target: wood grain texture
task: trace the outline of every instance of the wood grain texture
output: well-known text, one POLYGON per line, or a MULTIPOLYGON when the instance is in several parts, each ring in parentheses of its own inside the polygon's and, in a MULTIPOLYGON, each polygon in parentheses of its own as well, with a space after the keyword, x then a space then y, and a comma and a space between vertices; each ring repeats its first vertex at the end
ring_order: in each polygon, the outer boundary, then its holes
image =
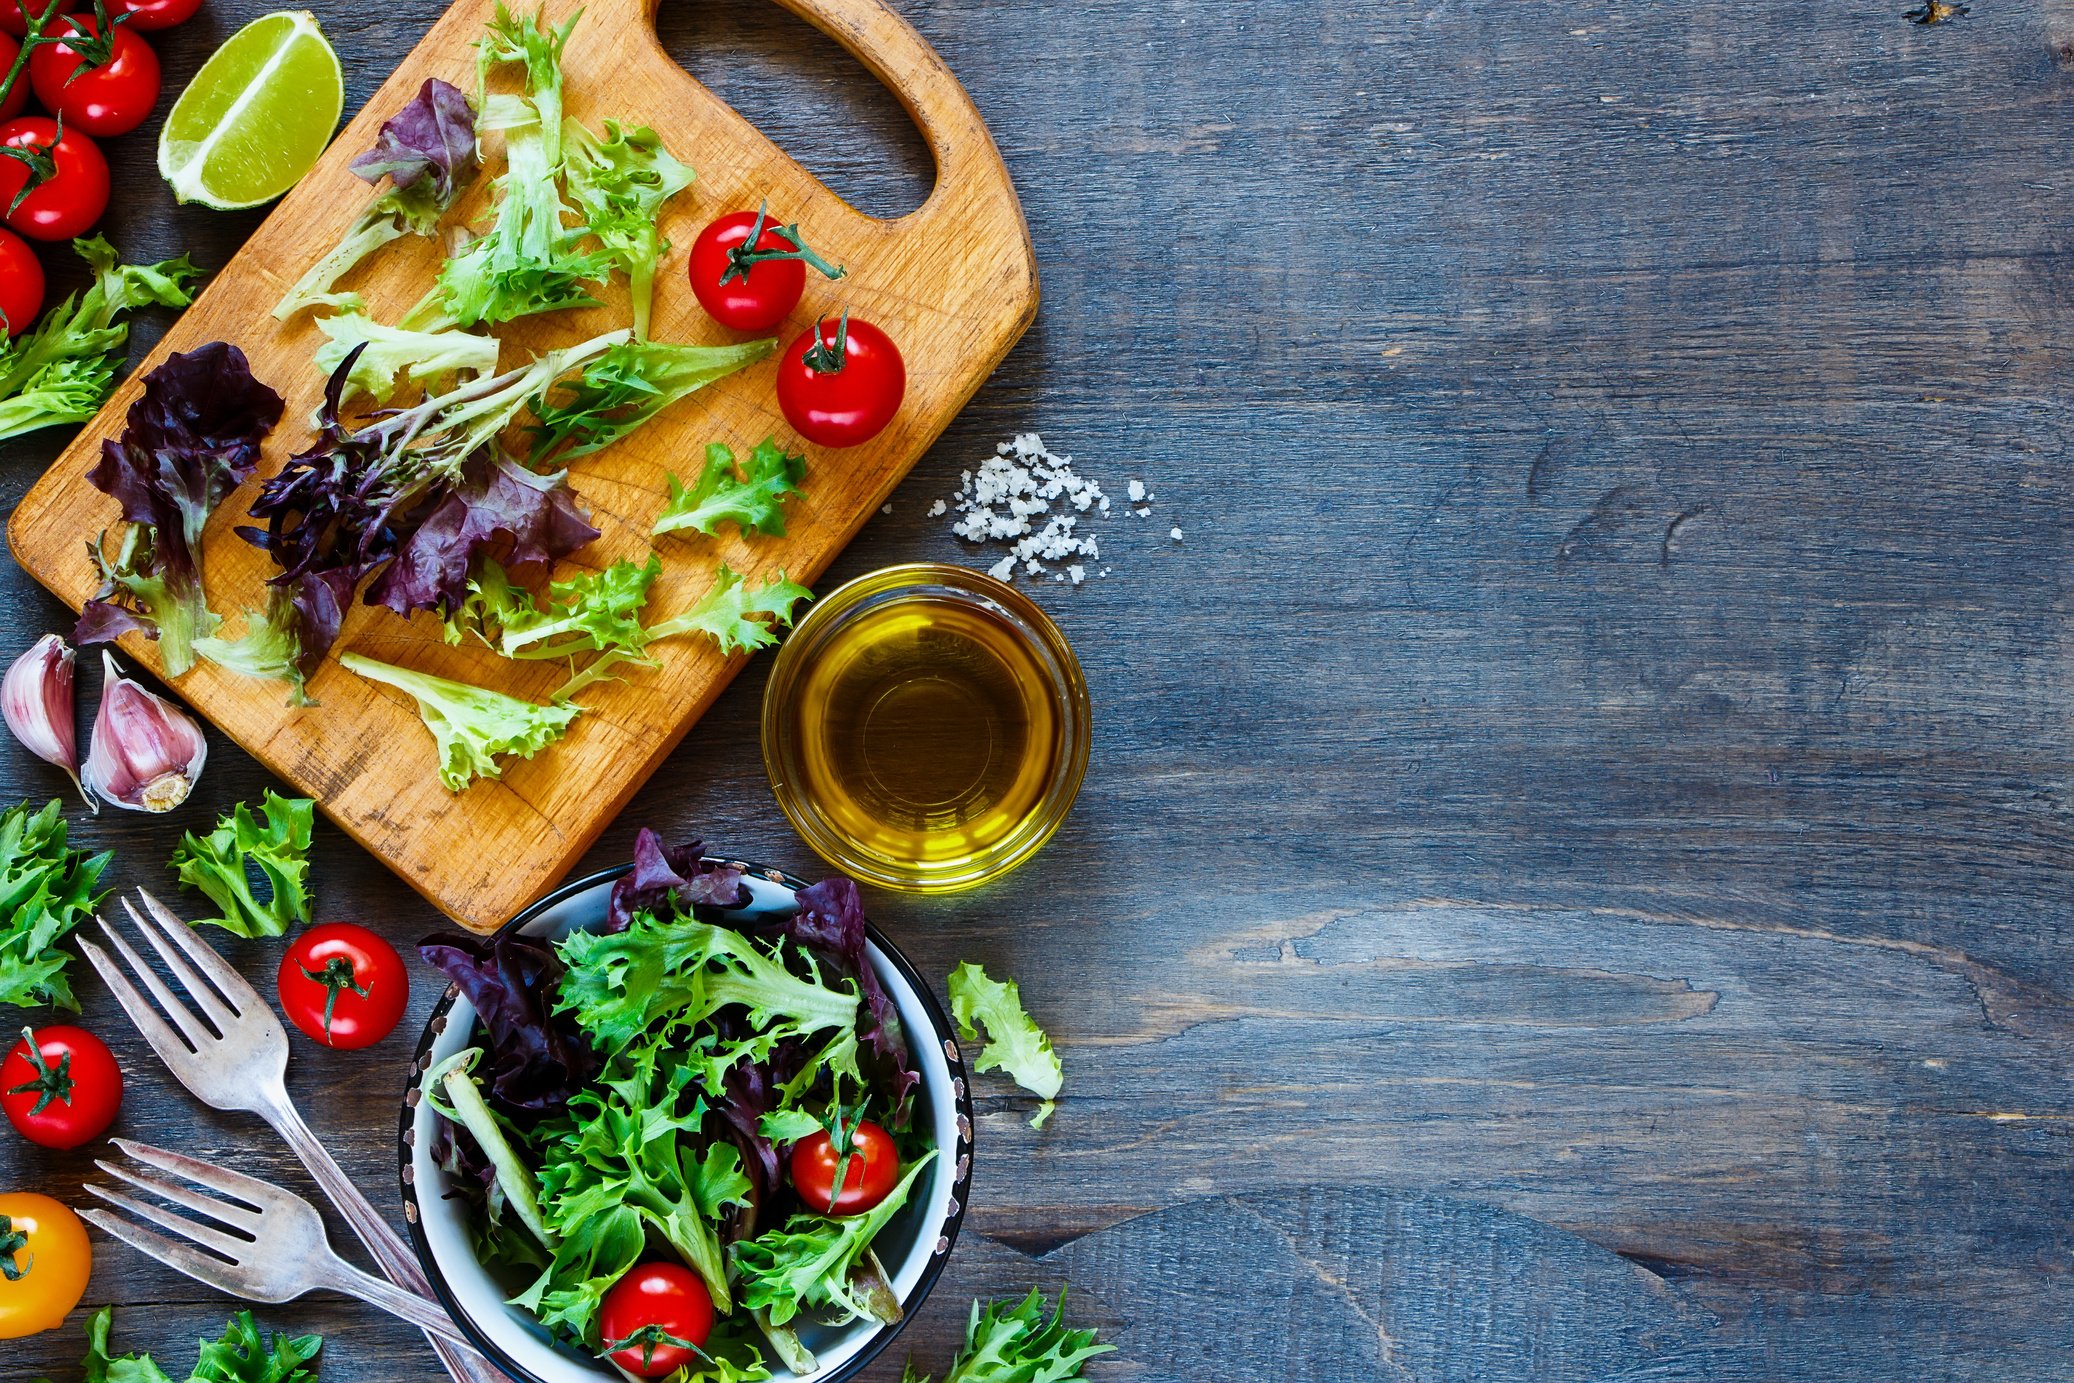
MULTIPOLYGON (((870 894, 872 914, 930 976, 969 958, 1014 975, 1064 1051, 1067 1099, 1045 1131, 1025 1127, 1031 1104, 984 1079, 971 1217, 938 1290, 866 1383, 896 1383, 904 1353, 940 1372, 973 1295, 1060 1285, 1126 1348, 1090 1372, 1105 1383, 1498 1377, 1834 1383, 2074 1380, 2074 924, 2066 889, 2074 831, 2074 490, 2066 386, 2074 365, 2074 179, 2062 147, 2074 72, 2074 4, 1977 0, 1966 20, 1919 29, 1900 0, 1730 7, 1495 0, 1252 5, 900 0, 984 112, 1020 189, 1047 295, 1038 323, 823 579, 911 559, 990 561, 925 514, 997 440, 1033 426, 1111 489, 1144 476, 1155 513, 1101 527, 1108 579, 1034 591, 1076 644, 1096 708, 1095 753, 1073 818, 1030 866, 980 894, 931 901, 870 894)), ((890 215, 919 203, 931 177, 926 146, 832 44, 759 0, 706 0, 661 11, 669 51, 856 203, 890 215)), ((764 667, 752 662, 586 855, 581 868, 623 861, 643 823, 815 875, 768 794, 754 738, 764 667)), ((391 1206, 400 1040, 357 1055, 298 1050, 290 1082, 351 1168, 391 1206)), ((193 1112, 91 983, 87 1011, 136 1076, 124 1127, 301 1178, 254 1124, 193 1112)), ((88 1295, 177 1368, 229 1307, 110 1245, 88 1295)), ((161 883, 173 839, 271 780, 220 739, 195 805, 173 821, 79 820, 124 885, 161 883)), ((271 1325, 331 1331, 330 1383, 426 1378, 417 1338, 328 1298, 260 1313, 271 1325)), ((437 918, 328 824, 315 852, 319 916, 366 920, 408 943, 437 918)), ((145 199, 118 211, 117 244, 221 262, 255 223, 145 199)), ((438 6, 400 0, 392 14, 327 12, 359 99, 417 39, 438 6)), ((62 608, 14 569, 0 570, 1 655, 23 648, 62 608)), ((77 1329, 0 1348, 0 1377, 74 1383, 77 1329)), ((0 1138, 0 1182, 75 1188, 91 1167, 0 1138)), ((0 800, 55 794, 63 779, 0 744, 0 800)), ((57 449, 30 438, 0 451, 0 501, 11 501, 57 449)), ((189 73, 207 41, 175 35, 168 66, 189 73)), ((119 166, 149 182, 149 156, 115 144, 119 166)), ((222 29, 262 7, 211 0, 222 29)), ((263 974, 278 944, 238 952, 263 974)))
MULTIPOLYGON (((909 370, 903 409, 885 432, 863 446, 834 452, 801 443, 776 409, 773 358, 701 391, 624 442, 578 464, 571 479, 604 536, 575 559, 596 568, 658 550, 666 560, 650 608, 683 610, 708 590, 722 561, 756 582, 783 574, 811 583, 1027 328, 1037 304, 1034 262, 1013 187, 978 114, 938 56, 880 0, 798 0, 795 5, 897 93, 928 141, 937 169, 935 190, 913 213, 887 221, 854 210, 676 65, 653 38, 654 0, 592 0, 564 60, 567 116, 597 128, 609 117, 653 125, 701 176, 664 211, 663 231, 681 250, 666 263, 652 334, 665 341, 731 340, 677 284, 683 249, 713 216, 766 201, 850 271, 839 283, 817 282, 777 333, 781 346, 842 305, 892 333, 909 370), (709 441, 727 441, 740 456, 770 434, 809 457, 809 479, 780 540, 650 538, 649 531, 668 494, 667 474, 695 477, 709 441)), ((697 638, 657 644, 658 669, 597 690, 564 741, 454 795, 437 782, 435 750, 410 698, 327 663, 309 682, 316 707, 284 708, 284 687, 203 663, 178 680, 182 695, 452 917, 489 931, 561 877, 746 661, 697 638)), ((220 505, 202 547, 212 603, 225 613, 260 607, 271 559, 233 533, 260 481, 310 442, 304 420, 321 400, 323 380, 310 361, 322 338, 309 312, 281 325, 269 313, 300 273, 340 240, 371 194, 347 165, 430 76, 471 88, 475 48, 497 0, 461 0, 444 14, 139 368, 212 339, 233 341, 289 402, 254 481, 220 505)), ((9 531, 20 564, 74 607, 91 597, 99 580, 81 550, 81 535, 120 526, 116 504, 85 481, 104 437, 117 435, 139 384, 134 376, 21 502, 9 531)), ((362 605, 348 619, 336 647, 543 702, 568 671, 556 664, 514 665, 482 647, 446 647, 429 615, 408 620, 362 605)), ((439 238, 407 237, 376 255, 349 279, 379 321, 398 321, 434 282, 443 248, 439 238)), ((599 308, 527 318, 499 330, 506 366, 626 325, 624 283, 599 308)), ((491 179, 485 176, 449 217, 451 225, 484 221, 491 179)), ((133 634, 124 650, 157 671, 156 645, 133 634)), ((573 0, 547 12, 555 24, 580 7, 573 0)))

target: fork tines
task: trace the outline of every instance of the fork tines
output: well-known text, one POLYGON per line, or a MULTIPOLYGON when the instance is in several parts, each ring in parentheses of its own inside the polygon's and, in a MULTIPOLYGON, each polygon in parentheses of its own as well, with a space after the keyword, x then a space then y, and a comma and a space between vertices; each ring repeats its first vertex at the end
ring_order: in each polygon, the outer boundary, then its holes
POLYGON ((139 889, 142 910, 124 898, 123 909, 186 996, 175 991, 104 916, 96 920, 114 955, 82 937, 80 946, 136 1026, 159 1056, 184 1079, 195 1055, 230 1037, 242 1022, 263 1013, 270 1025, 271 1015, 254 989, 186 924, 150 894, 139 889))
POLYGON ((127 1139, 110 1140, 138 1166, 101 1158, 94 1165, 112 1178, 217 1222, 212 1225, 101 1184, 87 1184, 86 1191, 124 1212, 130 1219, 99 1209, 84 1209, 81 1216, 113 1237, 187 1275, 253 1299, 267 1300, 265 1275, 254 1271, 265 1205, 283 1193, 254 1178, 189 1157, 127 1139), (134 1222, 141 1220, 177 1235, 172 1239, 134 1222))

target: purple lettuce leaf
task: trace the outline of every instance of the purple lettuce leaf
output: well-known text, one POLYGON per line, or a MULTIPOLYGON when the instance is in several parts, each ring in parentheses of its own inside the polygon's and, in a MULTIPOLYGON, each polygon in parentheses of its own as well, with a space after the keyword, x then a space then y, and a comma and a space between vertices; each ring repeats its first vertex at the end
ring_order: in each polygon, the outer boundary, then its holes
POLYGON ((589 523, 563 473, 543 476, 522 467, 492 446, 469 461, 460 483, 436 501, 365 595, 366 604, 380 604, 402 615, 429 608, 450 615, 467 599, 469 578, 483 558, 492 558, 521 579, 597 539, 600 531, 589 523))
POLYGON ((440 209, 449 206, 458 192, 473 181, 479 168, 474 106, 460 90, 442 80, 428 79, 411 101, 381 126, 375 145, 351 161, 349 170, 371 184, 388 175, 396 189, 409 189, 429 178, 429 192, 440 209))
POLYGON ((502 934, 486 939, 454 933, 430 936, 418 945, 420 956, 455 982, 474 1007, 486 1035, 486 1060, 480 1071, 489 1104, 501 1113, 531 1118, 558 1111, 596 1075, 601 1062, 578 1029, 555 1018, 551 1009, 565 967, 549 946, 529 938, 502 934))
POLYGON ((872 1059, 868 1064, 880 1092, 890 1102, 893 1127, 906 1126, 910 1094, 920 1078, 914 1067, 898 1010, 868 960, 866 921, 858 885, 846 876, 836 876, 797 892, 798 911, 777 925, 778 932, 804 948, 844 977, 855 979, 866 1002, 867 1014, 858 1033, 872 1059))
POLYGON ((636 913, 663 913, 674 897, 676 908, 688 910, 700 904, 733 909, 749 902, 749 891, 742 881, 739 869, 703 860, 703 843, 696 841, 670 848, 655 831, 642 827, 635 842, 633 868, 613 884, 603 933, 625 932, 636 913))
POLYGON ((169 357, 145 377, 142 395, 129 409, 123 434, 103 441, 101 459, 86 475, 91 484, 117 500, 124 520, 148 532, 148 541, 127 540, 115 562, 101 561, 105 581, 77 633, 85 639, 153 625, 162 637, 166 672, 176 676, 192 663, 191 640, 215 627, 204 596, 198 544, 214 506, 254 472, 264 438, 283 414, 283 398, 254 377, 240 349, 220 341, 169 357))

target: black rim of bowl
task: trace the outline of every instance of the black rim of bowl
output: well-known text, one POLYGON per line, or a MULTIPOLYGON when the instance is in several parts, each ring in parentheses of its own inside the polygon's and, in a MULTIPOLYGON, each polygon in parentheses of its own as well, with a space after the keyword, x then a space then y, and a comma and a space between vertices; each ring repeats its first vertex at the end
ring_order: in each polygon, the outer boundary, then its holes
MULTIPOLYGON (((963 1060, 952 1028, 929 985, 896 946, 868 919, 867 935, 918 995, 947 1064, 953 1098, 956 1145, 951 1200, 923 1273, 902 1305, 902 1320, 878 1329, 855 1356, 816 1383, 843 1383, 856 1377, 899 1335, 933 1290, 960 1232, 966 1209, 972 1165, 973 1113, 963 1060)), ((445 1020, 459 993, 450 982, 429 1015, 413 1056, 399 1126, 400 1190, 412 1246, 438 1300, 479 1352, 519 1383, 547 1383, 500 1348, 465 1310, 440 1268, 423 1229, 414 1179, 414 1125, 420 1098, 419 1081, 430 1064, 429 1049, 447 1028, 445 1020)), ((632 870, 631 862, 571 881, 522 910, 493 935, 518 931, 569 899, 632 870)), ((808 884, 782 871, 746 861, 706 857, 709 862, 724 863, 797 892, 808 884)), ((602 1377, 608 1367, 596 1360, 602 1377)))

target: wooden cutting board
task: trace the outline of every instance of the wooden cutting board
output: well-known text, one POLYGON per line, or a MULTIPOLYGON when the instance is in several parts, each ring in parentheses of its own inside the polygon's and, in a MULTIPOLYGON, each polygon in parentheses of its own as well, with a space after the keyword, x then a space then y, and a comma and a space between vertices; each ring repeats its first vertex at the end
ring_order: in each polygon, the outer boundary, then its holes
MULTIPOLYGON (((841 43, 894 92, 915 119, 937 162, 936 187, 917 211, 888 221, 852 209, 676 64, 654 37, 654 0, 590 0, 566 52, 566 113, 597 129, 606 117, 653 125, 698 180, 667 209, 662 226, 675 247, 659 271, 651 335, 662 341, 737 341, 702 313, 683 278, 683 256, 700 227, 718 215, 768 202, 849 273, 833 284, 811 274, 803 303, 777 333, 782 344, 841 306, 886 328, 901 346, 909 373, 906 399, 893 425, 866 446, 834 452, 804 444, 776 408, 771 359, 695 394, 619 445, 576 463, 571 478, 604 535, 574 559, 584 567, 647 554, 669 471, 693 479, 708 441, 725 441, 741 456, 768 434, 809 459, 803 494, 790 501, 786 538, 658 538, 664 566, 648 607, 651 619, 678 612, 706 590, 722 560, 756 581, 784 572, 811 586, 1034 319, 1039 294, 1029 236, 1007 171, 969 96, 923 39, 879 0, 778 0, 841 43)), ((203 662, 175 684, 183 697, 453 918, 487 932, 558 881, 743 665, 699 638, 677 638, 654 647, 663 666, 585 693, 586 710, 563 741, 456 796, 438 784, 433 743, 409 698, 327 663, 310 682, 317 707, 287 708, 282 684, 238 677, 203 662)), ((312 355, 321 338, 307 314, 284 326, 268 315, 286 287, 339 238, 370 196, 346 165, 429 76, 473 90, 473 49, 496 0, 458 0, 25 498, 8 529, 20 565, 76 609, 96 588, 83 540, 119 523, 116 504, 84 480, 104 438, 117 434, 142 377, 166 355, 221 338, 240 346, 289 407, 267 445, 261 477, 309 444, 307 421, 322 392, 312 355)), ((544 701, 566 670, 444 645, 436 621, 355 605, 337 648, 544 701)), ((271 560, 234 535, 257 481, 219 507, 203 545, 210 602, 234 635, 240 609, 259 607, 271 560)), ((394 321, 428 289, 441 259, 435 240, 408 236, 375 256, 341 284, 361 292, 379 319, 394 321)), ((615 283, 601 308, 524 319, 501 328, 504 366, 628 323, 623 286, 615 283)), ((480 221, 491 179, 485 175, 447 222, 480 221)), ((155 644, 132 635, 121 650, 157 672, 155 644)), ((548 0, 548 17, 561 23, 577 0, 548 0)), ((490 137, 487 173, 501 172, 501 140, 490 137)))

